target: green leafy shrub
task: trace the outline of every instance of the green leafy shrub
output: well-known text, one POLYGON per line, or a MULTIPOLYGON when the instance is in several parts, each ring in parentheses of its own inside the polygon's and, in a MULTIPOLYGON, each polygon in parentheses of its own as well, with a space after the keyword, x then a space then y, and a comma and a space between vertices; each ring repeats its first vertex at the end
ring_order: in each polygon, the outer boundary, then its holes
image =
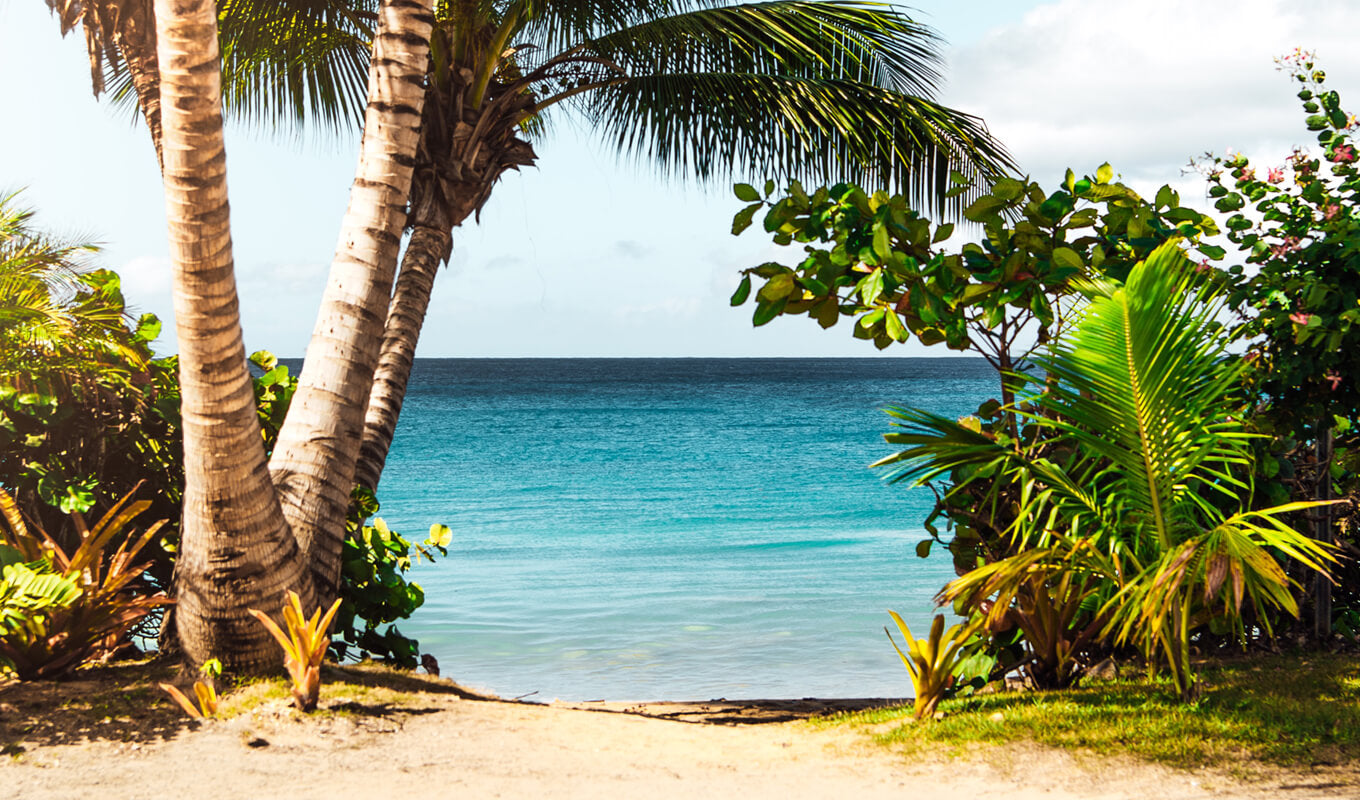
POLYGON ((70 553, 42 530, 28 528, 12 498, 0 489, 0 512, 6 524, 0 529, 0 546, 28 562, 46 564, 54 576, 61 576, 79 590, 75 596, 63 592, 62 602, 50 604, 0 635, 0 658, 23 680, 59 677, 82 664, 116 650, 132 627, 152 611, 172 601, 162 592, 152 592, 138 582, 148 565, 134 563, 143 549, 155 539, 161 522, 138 534, 128 529, 131 522, 150 507, 149 501, 132 502, 130 494, 112 508, 90 529, 78 512, 71 513, 81 544, 70 553))
POLYGON ((1239 386, 1243 363, 1225 357, 1229 338, 1217 321, 1223 309, 1221 294, 1190 264, 1175 242, 1168 242, 1132 270, 1127 283, 1093 282, 1082 287, 1089 299, 1070 330, 1044 355, 1034 357, 1046 377, 1030 411, 1016 414, 1066 446, 1063 459, 1030 458, 954 422, 916 411, 931 424, 919 427, 905 414, 913 448, 887 461, 900 464, 899 475, 921 477, 947 467, 988 465, 1022 486, 1022 503, 1009 532, 1019 552, 952 582, 944 597, 976 597, 987 590, 1012 599, 1040 572, 1071 575, 1098 584, 1105 600, 1098 615, 1107 620, 1100 634, 1114 643, 1136 645, 1151 667, 1164 663, 1183 699, 1196 692, 1190 649, 1191 632, 1211 624, 1244 637, 1244 611, 1269 632, 1269 610, 1298 613, 1291 581, 1273 553, 1282 554, 1318 571, 1336 562, 1329 550, 1289 527, 1284 516, 1310 506, 1303 503, 1251 510, 1250 451, 1239 386))
POLYGON ((392 623, 407 618, 424 603, 424 592, 417 583, 406 580, 405 575, 414 564, 422 560, 434 561, 436 553, 445 557, 452 533, 445 525, 432 525, 425 542, 414 543, 390 529, 382 519, 374 517, 380 506, 371 491, 356 486, 352 496, 347 535, 342 556, 341 606, 335 624, 338 639, 331 644, 332 656, 338 659, 357 656, 378 658, 408 669, 416 668, 420 654, 417 640, 404 636, 392 623))
MULTIPOLYGON (((1344 109, 1339 93, 1326 87, 1326 76, 1311 53, 1298 49, 1276 61, 1297 88, 1307 130, 1316 137, 1317 149, 1298 148, 1275 164, 1253 164, 1244 154, 1210 157, 1201 162, 1217 209, 1228 215, 1227 234, 1245 256, 1246 265, 1233 266, 1220 277, 1229 288, 1230 305, 1245 318, 1244 337, 1249 344, 1245 379, 1259 407, 1253 424, 1272 438, 1260 445, 1258 479, 1272 502, 1339 496, 1350 500, 1349 508, 1330 509, 1334 521, 1321 534, 1338 537, 1352 549, 1360 544, 1360 338, 1360 164, 1356 143, 1357 117, 1344 109)), ((1333 596, 1335 630, 1354 639, 1360 634, 1360 565, 1349 559, 1337 573, 1338 584, 1325 590, 1333 596)))

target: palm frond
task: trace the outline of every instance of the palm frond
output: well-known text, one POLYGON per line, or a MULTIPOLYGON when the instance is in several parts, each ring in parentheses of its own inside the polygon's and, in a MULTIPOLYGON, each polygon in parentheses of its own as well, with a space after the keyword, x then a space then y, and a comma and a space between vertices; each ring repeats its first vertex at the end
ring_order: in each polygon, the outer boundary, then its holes
POLYGON ((1233 466, 1248 464, 1247 435, 1232 418, 1240 362, 1225 357, 1226 338, 1216 335, 1221 300, 1191 269, 1177 242, 1169 242, 1132 272, 1127 287, 1094 287, 1088 307, 1067 336, 1055 344, 1051 352, 1034 359, 1054 383, 1040 402, 1054 425, 1087 454, 1108 460, 1119 475, 1120 493, 1166 549, 1179 538, 1173 528, 1194 524, 1208 508, 1182 502, 1204 489, 1232 493, 1250 489, 1233 475, 1233 466))
POLYGON ((366 101, 367 75, 376 3, 371 0, 223 0, 219 4, 219 35, 222 57, 224 111, 259 126, 300 131, 305 125, 318 124, 335 132, 361 124, 366 101))
POLYGON ((945 200, 951 171, 975 171, 1007 160, 1003 150, 988 135, 981 121, 927 100, 851 82, 745 73, 659 75, 626 78, 581 96, 589 121, 624 153, 655 164, 663 174, 688 174, 702 179, 753 173, 779 180, 844 180, 881 183, 901 189, 920 208, 954 207, 966 199, 945 200))

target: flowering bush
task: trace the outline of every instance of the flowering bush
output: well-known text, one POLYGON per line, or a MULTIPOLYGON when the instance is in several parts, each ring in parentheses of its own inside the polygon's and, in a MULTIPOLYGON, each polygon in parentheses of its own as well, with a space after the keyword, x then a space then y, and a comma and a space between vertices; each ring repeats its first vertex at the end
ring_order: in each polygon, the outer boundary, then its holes
POLYGON ((1226 223, 1228 237, 1240 247, 1255 270, 1238 265, 1230 269, 1232 305, 1247 318, 1245 335, 1256 344, 1247 357, 1257 364, 1252 377, 1261 393, 1271 401, 1267 414, 1281 434, 1310 439, 1320 421, 1328 427, 1338 423, 1349 427, 1360 412, 1360 387, 1355 378, 1360 361, 1360 220, 1357 216, 1360 170, 1355 142, 1357 118, 1342 109, 1339 94, 1325 87, 1325 73, 1316 66, 1312 53, 1298 49, 1276 62, 1297 83, 1308 129, 1317 133, 1318 151, 1296 148, 1283 164, 1266 167, 1263 180, 1244 154, 1215 157, 1208 162, 1209 192, 1218 210, 1232 215, 1226 223))

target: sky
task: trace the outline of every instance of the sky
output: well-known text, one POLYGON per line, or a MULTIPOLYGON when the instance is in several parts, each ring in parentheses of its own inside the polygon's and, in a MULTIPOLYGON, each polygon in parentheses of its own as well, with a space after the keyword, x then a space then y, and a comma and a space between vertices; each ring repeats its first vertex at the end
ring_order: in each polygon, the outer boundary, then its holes
MULTIPOLYGON (((1293 146, 1310 144, 1292 87, 1272 59, 1299 46, 1316 51, 1333 87, 1355 108, 1360 87, 1359 4, 1348 0, 975 0, 918 0, 907 7, 946 39, 943 103, 982 117, 1028 175, 1053 188, 1068 167, 1087 175, 1108 160, 1125 181, 1148 195, 1167 182, 1181 190, 1183 203, 1208 210, 1202 179, 1185 171, 1190 158, 1209 152, 1244 151, 1262 165, 1281 163, 1293 146)), ((418 355, 423 357, 754 356, 871 356, 873 345, 851 338, 848 323, 825 332, 806 318, 779 319, 757 330, 750 323, 751 306, 728 307, 741 269, 770 260, 797 262, 798 249, 777 247, 755 226, 740 237, 730 235, 731 216, 742 207, 725 180, 705 186, 662 180, 647 166, 621 161, 579 124, 563 118, 537 146, 538 166, 502 179, 480 219, 455 233, 455 256, 437 280, 418 355)), ((150 139, 130 112, 92 97, 83 40, 78 31, 61 39, 57 23, 39 0, 0 0, 0 192, 18 189, 44 229, 103 243, 99 264, 120 272, 130 304, 167 322, 158 350, 174 352, 163 197, 150 139)), ((357 136, 291 136, 229 123, 227 147, 235 258, 247 348, 301 356, 312 328, 357 159, 357 136)), ((887 355, 956 355, 911 343, 887 349, 887 355)))

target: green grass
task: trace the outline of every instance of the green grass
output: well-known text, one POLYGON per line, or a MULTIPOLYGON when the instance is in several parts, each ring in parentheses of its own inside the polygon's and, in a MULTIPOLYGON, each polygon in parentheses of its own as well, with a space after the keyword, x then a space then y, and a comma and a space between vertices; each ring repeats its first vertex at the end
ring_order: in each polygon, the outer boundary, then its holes
POLYGON ((912 722, 910 706, 875 710, 831 718, 829 722, 867 729, 878 742, 911 751, 942 751, 957 755, 1017 741, 1104 754, 1123 754, 1182 768, 1214 766, 1241 770, 1254 764, 1290 767, 1343 763, 1360 757, 1360 656, 1309 654, 1252 658, 1203 667, 1201 677, 1206 688, 1199 702, 1180 704, 1169 681, 1132 677, 1094 682, 1064 692, 997 693, 943 702, 944 720, 924 723, 912 722))

